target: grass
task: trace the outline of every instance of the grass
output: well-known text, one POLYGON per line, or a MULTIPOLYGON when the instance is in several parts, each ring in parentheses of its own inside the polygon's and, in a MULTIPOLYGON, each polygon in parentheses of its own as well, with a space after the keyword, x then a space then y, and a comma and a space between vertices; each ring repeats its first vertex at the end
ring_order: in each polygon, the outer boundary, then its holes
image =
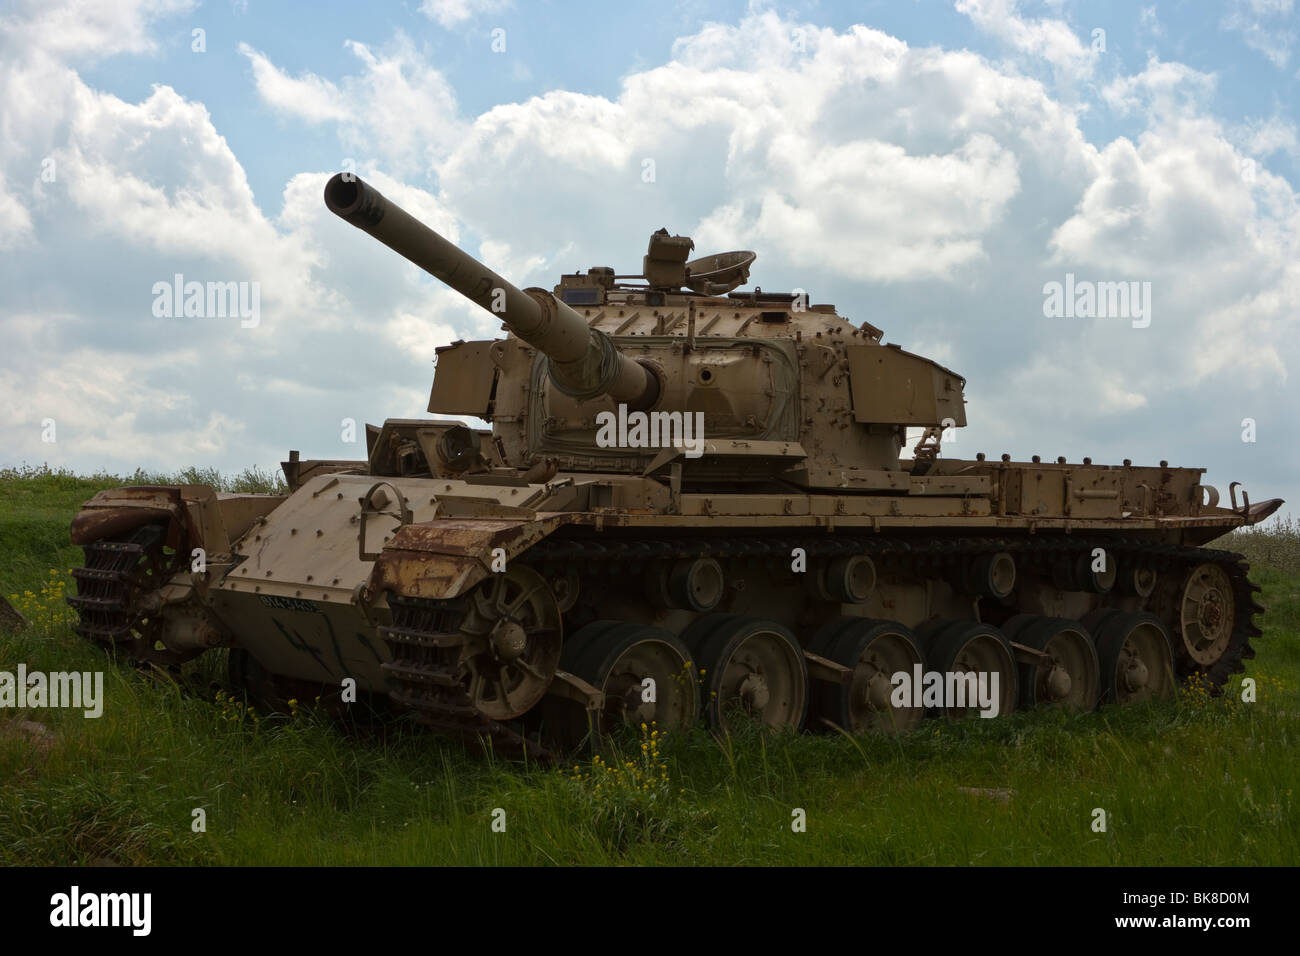
POLYGON ((80 553, 67 543, 67 524, 77 504, 99 488, 136 480, 29 470, 0 472, 0 590, 28 615, 32 626, 0 638, 0 670, 105 670, 105 714, 95 721, 64 709, 0 713, 0 864, 253 864, 956 864, 1279 865, 1300 861, 1294 792, 1300 788, 1300 584, 1294 543, 1252 540, 1272 562, 1252 575, 1263 587, 1265 634, 1247 674, 1257 681, 1258 702, 1242 703, 1237 682, 1223 698, 1188 690, 1170 704, 1070 716, 1042 712, 953 724, 931 720, 906 738, 742 734, 720 742, 703 731, 665 738, 650 727, 619 739, 615 752, 557 768, 520 765, 481 757, 399 721, 379 732, 341 729, 307 709, 291 715, 258 715, 227 694, 219 654, 189 665, 180 684, 114 666, 71 633, 62 597, 80 553), (16 730, 18 719, 40 722, 47 732, 16 730), (1091 829, 1097 807, 1107 814, 1106 832, 1091 829), (966 788, 1012 791, 1002 801, 966 788), (206 832, 194 832, 195 809, 205 811, 206 832), (801 809, 805 831, 792 829, 801 809))
POLYGON ((1214 546, 1241 553, 1255 566, 1268 567, 1300 575, 1300 522, 1288 516, 1278 516, 1253 527, 1238 530, 1220 539, 1214 546))

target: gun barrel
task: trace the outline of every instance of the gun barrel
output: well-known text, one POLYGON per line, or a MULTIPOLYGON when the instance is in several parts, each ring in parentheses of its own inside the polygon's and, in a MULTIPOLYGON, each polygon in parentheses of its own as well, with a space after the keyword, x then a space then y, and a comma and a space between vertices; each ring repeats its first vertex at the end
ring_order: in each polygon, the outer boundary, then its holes
POLYGON ((324 201, 331 212, 372 236, 504 322, 522 340, 542 352, 549 358, 551 379, 559 390, 580 400, 606 394, 635 408, 649 408, 658 399, 658 379, 649 369, 621 354, 605 334, 590 328, 578 313, 542 288, 519 289, 393 203, 373 187, 350 173, 334 174, 324 189, 324 201))

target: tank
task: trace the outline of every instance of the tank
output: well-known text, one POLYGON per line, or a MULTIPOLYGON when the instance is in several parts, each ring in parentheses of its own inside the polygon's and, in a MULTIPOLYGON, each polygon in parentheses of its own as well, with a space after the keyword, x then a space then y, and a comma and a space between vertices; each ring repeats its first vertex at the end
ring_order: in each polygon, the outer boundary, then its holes
POLYGON ((914 729, 927 717, 996 716, 1034 706, 1082 711, 1166 698, 1190 678, 1219 687, 1251 657, 1259 608, 1241 556, 1202 547, 1227 531, 1264 520, 1282 501, 1252 502, 1234 481, 1226 505, 1199 468, 999 457, 950 458, 942 439, 967 423, 962 375, 882 340, 883 331, 794 292, 740 291, 757 257, 747 250, 692 258, 692 239, 656 231, 635 277, 603 265, 562 277, 552 289, 518 289, 353 176, 339 173, 324 188, 327 208, 499 318, 506 336, 439 347, 426 419, 392 419, 366 429, 366 460, 285 460, 288 495, 223 494, 203 485, 126 487, 96 494, 72 521, 71 537, 87 554, 72 598, 81 635, 131 659, 170 667, 217 648, 228 648, 231 681, 263 702, 294 696, 340 709, 365 701, 413 715, 437 731, 504 752, 556 756, 632 722, 677 731, 702 722, 724 733, 742 721, 814 731, 896 732, 914 729))

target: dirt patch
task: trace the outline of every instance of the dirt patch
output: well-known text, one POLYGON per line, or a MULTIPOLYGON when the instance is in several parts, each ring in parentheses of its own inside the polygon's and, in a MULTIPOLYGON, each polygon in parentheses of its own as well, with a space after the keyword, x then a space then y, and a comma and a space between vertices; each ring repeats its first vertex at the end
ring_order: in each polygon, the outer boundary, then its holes
POLYGON ((20 739, 28 743, 34 753, 42 757, 46 756, 57 744, 57 736, 45 725, 35 721, 25 720, 13 720, 0 724, 0 737, 20 739))
POLYGON ((1015 790, 1008 788, 990 788, 958 787, 959 791, 968 794, 985 797, 1001 803, 1009 803, 1015 795, 1015 790))
POLYGON ((0 633, 4 633, 16 631, 28 626, 28 622, 25 617, 10 605, 4 597, 0 595, 0 633))

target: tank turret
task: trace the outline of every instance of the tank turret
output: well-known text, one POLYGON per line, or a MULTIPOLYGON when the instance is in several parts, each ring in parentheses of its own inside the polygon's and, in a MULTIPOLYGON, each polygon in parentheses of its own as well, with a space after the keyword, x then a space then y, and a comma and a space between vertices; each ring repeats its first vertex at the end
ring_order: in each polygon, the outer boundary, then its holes
POLYGON ((927 471, 940 429, 965 426, 963 378, 929 360, 880 343, 881 331, 866 323, 854 327, 829 305, 809 304, 806 293, 735 292, 749 278, 754 252, 728 252, 689 259, 694 241, 661 228, 651 235, 640 275, 618 275, 606 265, 562 277, 552 293, 536 287, 520 290, 350 174, 337 174, 325 186, 327 207, 503 320, 515 337, 506 341, 460 342, 441 348, 428 411, 490 420, 499 461, 518 470, 553 461, 562 469, 622 473, 667 468, 675 446, 685 482, 790 482, 804 487, 877 488, 897 485, 880 472, 927 471), (927 429, 915 463, 900 458, 908 427, 927 429))

